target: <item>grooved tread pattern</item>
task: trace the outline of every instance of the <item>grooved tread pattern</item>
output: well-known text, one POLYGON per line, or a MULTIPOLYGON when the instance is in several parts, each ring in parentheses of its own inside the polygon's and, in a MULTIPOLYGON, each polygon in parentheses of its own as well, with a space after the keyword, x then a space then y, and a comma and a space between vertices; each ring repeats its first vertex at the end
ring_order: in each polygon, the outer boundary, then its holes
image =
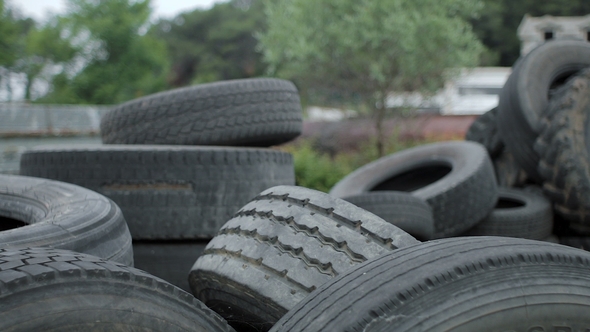
POLYGON ((302 110, 297 89, 293 83, 285 80, 269 78, 257 78, 253 79, 230 80, 177 89, 151 95, 130 101, 115 107, 102 118, 100 128, 103 142, 109 144, 159 144, 184 145, 258 146, 265 147, 286 142, 300 135, 302 128, 302 110))
POLYGON ((413 237, 369 212, 344 201, 314 190, 292 186, 280 186, 267 189, 242 208, 221 229, 218 235, 210 241, 202 256, 198 258, 189 275, 189 281, 193 294, 205 303, 222 302, 233 308, 225 316, 230 325, 235 317, 243 316, 252 321, 268 328, 289 309, 320 285, 358 264, 366 260, 405 246, 418 243, 413 237))
POLYGON ((224 223, 240 208, 264 189, 278 185, 293 185, 295 181, 292 156, 288 153, 263 148, 217 147, 114 145, 97 146, 48 146, 26 151, 21 158, 21 174, 47 178, 78 184, 107 196, 117 203, 124 212, 133 239, 193 239, 213 237, 224 223))
POLYGON ((499 188, 498 206, 493 210, 491 214, 473 228, 466 232, 465 235, 486 236, 498 236, 515 237, 536 240, 544 240, 552 234, 553 224, 553 213, 551 202, 541 195, 513 188, 499 188), (519 203, 521 206, 503 206, 505 203, 510 204, 519 203))
POLYGON ((366 262, 331 280, 295 306, 272 327, 271 332, 286 331, 450 331, 501 330, 526 330, 533 326, 549 326, 553 323, 570 323, 582 330, 590 324, 589 316, 582 314, 589 309, 590 289, 590 253, 556 244, 532 240, 497 237, 465 237, 429 241, 385 254, 366 262))
POLYGON ((71 251, 48 248, 10 248, 0 250, 0 329, 4 331, 11 330, 72 330, 103 327, 105 331, 119 328, 159 330, 214 331, 234 331, 222 318, 188 293, 160 279, 140 270, 100 258, 71 251))
POLYGON ((555 92, 551 103, 543 122, 541 134, 536 143, 535 147, 542 158, 539 164, 539 172, 545 180, 543 186, 545 193, 554 203, 555 211, 565 219, 569 221, 569 227, 583 234, 590 235, 590 156, 589 152, 590 136, 587 127, 590 122, 588 115, 590 111, 590 70, 584 70, 555 92))
POLYGON ((0 248, 6 248, 27 246, 60 248, 85 253, 132 266, 133 262, 132 239, 124 217, 119 207, 111 200, 91 190, 67 183, 38 178, 13 175, 0 175, 0 216, 22 222, 26 226, 14 228, 0 228, 0 248))

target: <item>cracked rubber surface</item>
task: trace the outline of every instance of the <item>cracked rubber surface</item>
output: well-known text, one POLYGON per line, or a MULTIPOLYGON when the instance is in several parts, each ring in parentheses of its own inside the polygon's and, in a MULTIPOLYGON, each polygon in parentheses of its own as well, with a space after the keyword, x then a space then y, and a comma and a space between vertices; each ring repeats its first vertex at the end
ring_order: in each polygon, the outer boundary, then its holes
POLYGON ((498 201, 494 209, 491 214, 473 228, 466 232, 465 235, 480 236, 496 236, 515 237, 536 240, 544 240, 552 234, 553 226, 553 209, 550 201, 541 194, 526 191, 514 188, 499 188, 498 195, 498 201))
POLYGON ((419 146, 389 155, 361 167, 339 181, 330 191, 330 195, 341 198, 371 192, 404 191, 424 200, 432 207, 435 225, 433 238, 439 238, 460 235, 485 217, 492 211, 497 199, 497 186, 492 163, 485 148, 480 143, 465 141, 448 141, 419 146))
POLYGON ((356 267, 324 284, 289 311, 270 331, 276 332, 365 331, 465 331, 554 331, 556 326, 565 331, 586 331, 590 326, 590 253, 561 245, 524 239, 493 237, 472 237, 435 240, 390 252, 356 267))
POLYGON ((543 123, 541 134, 536 143, 535 147, 541 157, 539 165, 539 172, 545 180, 543 186, 545 193, 554 203, 555 211, 569 222, 569 227, 583 235, 590 235, 590 129, 590 118, 588 114, 590 110, 590 70, 586 69, 576 76, 555 92, 543 123))
POLYGON ((218 147, 115 145, 89 146, 72 146, 44 146, 28 150, 22 154, 20 168, 21 174, 53 179, 80 185, 105 195, 117 203, 125 215, 133 239, 197 239, 212 238, 223 224, 240 208, 264 189, 278 185, 291 185, 295 184, 293 159, 289 153, 263 148, 218 147))
POLYGON ((0 248, 6 248, 28 246, 66 249, 93 255, 106 259, 133 266, 132 239, 123 215, 120 209, 113 201, 91 190, 67 183, 32 177, 12 175, 0 175, 0 248))
POLYGON ((371 213, 344 201, 321 192, 305 188, 292 186, 278 186, 266 190, 247 204, 230 220, 224 225, 217 236, 210 241, 203 254, 195 263, 189 275, 189 282, 193 294, 208 306, 222 315, 233 326, 240 330, 250 328, 266 331, 288 310, 319 286, 347 270, 371 258, 419 242, 407 233, 371 213))
POLYGON ((0 330, 5 331, 188 331, 211 332, 234 331, 223 319, 189 294, 160 279, 140 270, 93 256, 65 250, 45 248, 11 248, 0 250, 0 330))
POLYGON ((301 134, 302 126, 302 110, 297 89, 293 83, 285 80, 270 78, 246 79, 222 81, 166 91, 130 101, 115 107, 102 118, 100 128, 103 142, 109 144, 156 144, 189 145, 252 146, 266 147, 290 141, 301 134))

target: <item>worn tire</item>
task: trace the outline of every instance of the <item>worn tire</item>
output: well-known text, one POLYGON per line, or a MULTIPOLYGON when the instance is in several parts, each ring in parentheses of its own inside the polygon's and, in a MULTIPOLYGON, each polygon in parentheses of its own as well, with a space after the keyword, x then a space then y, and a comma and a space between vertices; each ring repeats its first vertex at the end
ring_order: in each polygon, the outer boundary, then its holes
POLYGON ((118 204, 125 215, 133 239, 210 239, 235 212, 264 189, 277 185, 293 185, 295 181, 292 155, 288 153, 270 149, 256 148, 168 146, 110 145, 97 146, 45 146, 28 150, 22 154, 20 168, 21 174, 48 178, 77 184, 98 192, 110 198, 118 204))
POLYGON ((535 142, 541 130, 541 120, 548 107, 550 91, 559 86, 569 77, 584 68, 590 66, 590 44, 584 41, 564 40, 547 42, 536 48, 520 60, 509 77, 502 90, 499 97, 498 116, 498 129, 502 139, 519 164, 527 173, 529 177, 538 183, 542 183, 543 179, 537 169, 540 157, 534 149, 535 142))
POLYGON ((475 225, 491 212, 497 200, 497 186, 491 161, 484 147, 479 143, 463 141, 449 141, 424 145, 409 149, 381 158, 358 169, 342 179, 331 189, 330 194, 336 197, 344 197, 379 191, 404 191, 424 200, 432 207, 435 224, 434 238, 446 237, 459 235, 475 225))
POLYGON ((524 239, 493 237, 472 237, 436 240, 390 252, 356 267, 326 283, 288 312, 273 328, 272 332, 374 331, 553 331, 558 327, 566 331, 584 331, 590 324, 590 253, 560 245, 524 239))
POLYGON ((371 192, 343 198, 344 200, 373 213, 403 230, 418 239, 422 240, 431 239, 434 235, 434 222, 432 208, 423 200, 408 193, 391 191, 384 191, 382 192, 371 192))
POLYGON ((115 107, 102 118, 100 126, 102 141, 108 144, 156 144, 189 145, 252 146, 266 147, 290 141, 301 134, 302 126, 302 110, 297 89, 293 83, 285 80, 270 78, 254 78, 217 82, 176 89, 151 95, 130 101, 115 107))
POLYGON ((66 249, 89 254, 131 266, 133 266, 133 256, 131 236, 123 215, 120 209, 113 201, 91 190, 67 183, 37 178, 13 175, 0 175, 0 248, 7 248, 27 246, 36 247, 48 247, 66 249))
POLYGON ((189 275, 189 283, 195 296, 221 315, 238 330, 249 327, 264 331, 269 329, 279 318, 308 294, 325 282, 364 261, 398 248, 418 243, 413 237, 371 213, 344 201, 321 192, 301 187, 289 186, 280 186, 267 189, 247 204, 230 220, 223 226, 218 235, 209 242, 203 255, 197 259, 189 275))
POLYGON ((552 234, 553 226, 553 212, 551 202, 541 195, 536 194, 513 188, 499 188, 498 195, 498 201, 494 209, 491 214, 473 228, 466 232, 465 235, 478 236, 494 236, 515 237, 536 240, 543 240, 547 238, 552 234))
POLYGON ((499 155, 492 159, 493 164, 498 186, 503 187, 521 187, 525 185, 529 182, 527 174, 518 163, 512 154, 505 147, 499 155))
POLYGON ((543 185, 545 193, 549 196, 554 203, 556 212, 569 222, 569 227, 581 234, 590 235, 590 128, 590 115, 590 69, 588 69, 573 78, 566 84, 556 91, 545 119, 543 129, 535 147, 541 157, 539 165, 539 172, 545 180, 543 185))
POLYGON ((5 331, 168 331, 200 331, 204 332, 233 331, 224 320, 189 294, 143 271, 92 256, 64 250, 43 248, 0 249, 0 330, 5 331))
POLYGON ((498 133, 496 116, 497 118, 497 107, 494 108, 479 116, 475 120, 468 129, 465 135, 465 140, 477 142, 483 145, 492 159, 497 156, 502 152, 504 145, 498 133))

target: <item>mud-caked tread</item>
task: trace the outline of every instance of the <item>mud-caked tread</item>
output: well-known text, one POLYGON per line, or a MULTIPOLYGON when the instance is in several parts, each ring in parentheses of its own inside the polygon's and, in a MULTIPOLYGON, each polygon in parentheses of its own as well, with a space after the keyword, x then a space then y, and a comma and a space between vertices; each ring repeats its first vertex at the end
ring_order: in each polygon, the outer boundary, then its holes
POLYGON ((543 179, 537 169, 540 158, 534 147, 535 143, 541 130, 542 120, 549 105, 550 91, 561 85, 568 76, 574 75, 579 71, 590 66, 590 44, 584 41, 570 40, 556 40, 544 43, 525 55, 514 66, 511 74, 503 87, 499 97, 497 120, 499 133, 508 150, 513 154, 517 161, 531 179, 538 183, 542 183, 543 179))
POLYGON ((553 226, 553 209, 550 201, 541 195, 515 188, 499 188, 498 193, 498 203, 490 215, 480 222, 473 228, 466 232, 465 235, 472 236, 494 236, 515 237, 536 240, 544 240, 552 234, 553 226))
POLYGON ((425 201, 406 192, 382 191, 380 192, 370 192, 353 196, 343 197, 343 199, 378 216, 400 228, 416 238, 423 239, 431 239, 434 235, 434 222, 432 208, 425 201))
POLYGON ((414 244, 419 242, 400 229, 373 214, 347 202, 318 191, 296 186, 277 186, 264 191, 241 209, 221 229, 218 235, 209 242, 202 256, 197 259, 189 275, 189 284, 194 295, 223 316, 234 326, 242 324, 267 331, 283 314, 320 285, 358 264, 392 250, 414 244))
POLYGON ((273 149, 236 147, 141 145, 100 145, 96 146, 44 146, 27 150, 21 158, 20 173, 77 184, 103 194, 117 203, 125 215, 133 239, 195 239, 212 238, 223 224, 240 208, 263 190, 276 185, 291 185, 295 184, 293 161, 291 154, 273 149))
POLYGON ((0 175, 0 216, 19 223, 13 227, 0 227, 0 248, 6 248, 27 246, 38 247, 49 247, 76 251, 133 266, 132 238, 121 209, 110 199, 93 191, 68 183, 26 176, 10 175, 0 175))
POLYGON ((465 135, 465 140, 477 142, 483 145, 492 159, 501 153, 504 147, 504 144, 501 139, 497 129, 497 122, 496 118, 497 114, 497 107, 494 108, 477 117, 468 129, 465 135))
POLYGON ((434 240, 388 253, 359 265, 321 286, 293 308, 272 327, 272 332, 366 331, 509 331, 552 330, 554 326, 564 326, 568 331, 585 330, 590 324, 590 316, 585 314, 590 308, 590 253, 557 244, 524 239, 497 237, 469 237, 434 240))
POLYGON ((541 157, 539 164, 539 172, 544 179, 543 187, 546 194, 554 203, 555 212, 569 222, 569 227, 585 235, 590 235, 590 152, 590 132, 587 128, 590 123, 589 111, 590 113, 590 70, 586 69, 575 76, 555 92, 543 122, 542 130, 535 147, 541 157))
POLYGON ((428 144, 404 150, 381 158, 359 168, 339 181, 330 191, 330 195, 341 198, 370 192, 391 191, 404 191, 424 200, 432 207, 435 224, 433 239, 460 235, 487 216, 492 211, 497 199, 497 185, 492 163, 485 148, 479 143, 467 141, 448 141, 428 144))
POLYGON ((93 256, 66 250, 47 248, 10 248, 0 250, 0 331, 57 331, 110 330, 195 331, 209 332, 234 331, 222 318, 188 293, 156 277, 137 269, 93 256))
POLYGON ((170 90, 133 100, 114 107, 102 118, 100 128, 103 142, 109 144, 159 144, 182 145, 256 146, 265 147, 286 142, 300 135, 302 128, 302 110, 298 90, 292 82, 273 78, 254 78, 223 81, 170 90))

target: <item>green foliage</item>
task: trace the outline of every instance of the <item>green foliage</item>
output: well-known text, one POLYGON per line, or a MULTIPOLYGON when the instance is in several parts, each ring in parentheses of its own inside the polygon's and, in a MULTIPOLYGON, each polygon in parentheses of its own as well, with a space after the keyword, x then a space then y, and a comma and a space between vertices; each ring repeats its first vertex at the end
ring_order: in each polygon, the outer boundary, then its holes
POLYGON ((18 56, 15 48, 19 38, 19 29, 17 19, 14 14, 6 5, 5 0, 0 0, 0 66, 11 66, 18 56))
POLYGON ((264 17, 261 0, 235 0, 227 3, 220 3, 208 10, 197 10, 182 14, 171 20, 161 20, 154 29, 154 33, 165 41, 172 60, 172 70, 170 80, 171 86, 181 86, 216 81, 261 76, 265 68, 261 60, 260 54, 255 50, 257 42, 253 35, 257 31, 264 29, 264 17))

